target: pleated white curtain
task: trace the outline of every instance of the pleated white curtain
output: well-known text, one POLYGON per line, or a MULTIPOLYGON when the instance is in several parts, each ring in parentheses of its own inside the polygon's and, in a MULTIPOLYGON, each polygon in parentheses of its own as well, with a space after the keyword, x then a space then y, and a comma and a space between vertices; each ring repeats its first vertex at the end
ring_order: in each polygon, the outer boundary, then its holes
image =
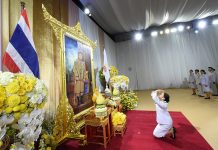
POLYGON ((177 33, 155 37, 146 37, 141 41, 137 42, 133 40, 119 43, 116 44, 116 55, 118 67, 121 73, 126 74, 130 79, 130 88, 140 90, 146 89, 165 88, 173 88, 186 87, 188 74, 189 69, 207 69, 208 66, 211 66, 218 70, 218 27, 210 26, 206 29, 202 30, 197 34, 192 31, 188 32, 188 31, 181 33, 177 33))
POLYGON ((70 26, 75 26, 78 20, 80 22, 82 30, 91 40, 97 43, 97 47, 94 51, 93 55, 94 59, 94 69, 97 69, 101 67, 100 50, 99 44, 98 27, 88 16, 84 14, 84 12, 79 9, 71 0, 68 1, 69 7, 69 18, 68 22, 70 26))
POLYGON ((117 68, 116 53, 116 45, 114 41, 106 34, 104 34, 105 48, 107 55, 108 63, 111 67, 112 64, 112 66, 116 66, 117 68))

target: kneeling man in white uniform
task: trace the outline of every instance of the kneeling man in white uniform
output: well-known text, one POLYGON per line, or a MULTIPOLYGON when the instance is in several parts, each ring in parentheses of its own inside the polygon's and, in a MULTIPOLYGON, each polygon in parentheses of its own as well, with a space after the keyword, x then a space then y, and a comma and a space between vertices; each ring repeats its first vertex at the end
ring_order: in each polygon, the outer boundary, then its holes
POLYGON ((162 90, 156 90, 151 93, 152 99, 154 100, 156 108, 156 120, 158 124, 157 125, 153 132, 153 135, 157 138, 161 138, 165 137, 169 135, 170 136, 174 139, 176 138, 176 131, 174 127, 173 126, 173 122, 171 117, 167 109, 169 100, 169 95, 162 90))

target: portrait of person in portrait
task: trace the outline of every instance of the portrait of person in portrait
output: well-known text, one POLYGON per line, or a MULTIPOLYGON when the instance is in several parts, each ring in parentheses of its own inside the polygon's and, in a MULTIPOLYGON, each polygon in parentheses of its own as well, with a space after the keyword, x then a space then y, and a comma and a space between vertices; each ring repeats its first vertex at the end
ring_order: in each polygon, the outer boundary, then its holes
POLYGON ((78 113, 84 110, 92 105, 91 97, 92 93, 92 88, 91 59, 91 48, 86 45, 79 42, 67 36, 65 36, 65 54, 66 72, 66 76, 67 96, 69 101, 74 110, 74 113, 78 113))
POLYGON ((80 105, 82 102, 82 97, 84 93, 84 86, 86 71, 85 62, 83 60, 83 56, 82 52, 79 51, 78 54, 78 58, 74 63, 73 69, 74 81, 74 104, 76 105, 80 105))

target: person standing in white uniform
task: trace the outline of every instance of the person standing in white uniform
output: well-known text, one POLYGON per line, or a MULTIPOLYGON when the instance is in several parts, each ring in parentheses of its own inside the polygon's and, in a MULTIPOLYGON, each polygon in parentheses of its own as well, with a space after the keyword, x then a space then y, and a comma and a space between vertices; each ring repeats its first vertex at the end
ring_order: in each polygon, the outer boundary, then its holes
POLYGON ((165 137, 169 135, 170 137, 170 134, 173 139, 177 138, 175 133, 176 131, 174 127, 173 126, 173 122, 171 117, 167 109, 169 100, 169 95, 162 90, 156 90, 151 93, 152 98, 155 103, 156 109, 156 119, 157 123, 158 123, 153 132, 153 135, 157 138, 161 138, 165 137))
POLYGON ((192 95, 196 95, 196 87, 197 89, 195 78, 193 71, 194 70, 190 70, 189 73, 190 73, 189 76, 189 86, 192 90, 193 94, 192 92, 192 95))
POLYGON ((201 70, 201 76, 202 74, 201 82, 203 89, 203 90, 206 95, 205 99, 210 99, 211 91, 209 83, 209 78, 205 71, 206 70, 201 70))
POLYGON ((200 80, 201 82, 201 75, 198 69, 196 69, 195 72, 195 77, 197 88, 198 96, 200 97, 204 97, 204 94, 202 86, 200 80))
POLYGON ((217 96, 218 94, 217 88, 216 85, 216 73, 212 67, 208 67, 209 75, 209 80, 211 91, 211 93, 214 95, 212 96, 217 96))
POLYGON ((215 69, 213 67, 214 74, 216 81, 216 87, 218 91, 218 75, 215 69))

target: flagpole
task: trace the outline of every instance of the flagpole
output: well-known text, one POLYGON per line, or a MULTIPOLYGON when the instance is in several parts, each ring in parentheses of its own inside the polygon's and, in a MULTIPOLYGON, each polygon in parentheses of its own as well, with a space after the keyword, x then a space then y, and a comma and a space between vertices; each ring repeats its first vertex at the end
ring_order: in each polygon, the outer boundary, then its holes
POLYGON ((20 2, 21 6, 21 13, 22 11, 25 7, 25 2, 20 1, 22 2, 20 2))

